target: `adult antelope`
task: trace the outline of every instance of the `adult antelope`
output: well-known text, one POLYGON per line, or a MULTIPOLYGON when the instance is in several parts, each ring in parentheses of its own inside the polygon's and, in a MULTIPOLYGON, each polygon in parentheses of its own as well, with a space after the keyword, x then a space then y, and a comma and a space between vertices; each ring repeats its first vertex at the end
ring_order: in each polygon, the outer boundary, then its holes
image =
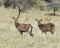
POLYGON ((55 26, 53 23, 49 23, 43 24, 41 23, 42 19, 40 20, 34 19, 37 21, 39 29, 43 32, 41 33, 45 32, 45 34, 48 30, 49 31, 53 34, 54 34, 55 26))
POLYGON ((31 35, 29 36, 33 36, 32 31, 33 28, 31 24, 27 24, 19 23, 18 21, 20 14, 21 11, 20 6, 17 5, 19 9, 19 13, 17 17, 18 18, 12 17, 14 19, 15 23, 14 22, 16 29, 17 27, 17 29, 21 34, 22 36, 23 32, 27 32, 31 35))

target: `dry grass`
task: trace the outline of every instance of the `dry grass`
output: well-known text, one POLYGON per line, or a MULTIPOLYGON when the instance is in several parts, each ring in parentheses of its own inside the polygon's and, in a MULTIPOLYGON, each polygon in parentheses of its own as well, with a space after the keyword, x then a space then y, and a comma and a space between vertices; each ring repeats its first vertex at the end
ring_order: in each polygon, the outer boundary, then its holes
POLYGON ((19 20, 19 22, 24 23, 28 23, 32 24, 33 28, 33 32, 34 36, 32 37, 30 37, 28 33, 25 33, 21 36, 19 32, 17 30, 14 25, 14 20, 10 17, 14 16, 17 17, 18 11, 17 9, 13 10, 14 9, 5 9, 4 7, 0 7, 0 48, 60 48, 60 26, 59 28, 60 24, 60 16, 54 16, 44 15, 49 12, 45 11, 41 11, 33 9, 30 10, 25 12, 26 13, 21 13, 19 20), (54 23, 56 27, 55 29, 55 33, 53 36, 51 33, 47 33, 45 36, 44 32, 42 35, 41 29, 40 31, 37 25, 37 21, 36 23, 35 19, 41 19, 42 17, 43 21, 42 23, 45 23, 50 22, 54 23), (47 18, 49 19, 46 19, 47 18))

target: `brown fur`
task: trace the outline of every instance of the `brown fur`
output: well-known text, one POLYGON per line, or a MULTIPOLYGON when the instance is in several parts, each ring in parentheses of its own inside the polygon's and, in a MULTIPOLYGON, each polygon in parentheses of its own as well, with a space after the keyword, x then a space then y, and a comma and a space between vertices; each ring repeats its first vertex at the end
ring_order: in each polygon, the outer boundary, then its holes
POLYGON ((20 11, 20 6, 19 9, 19 15, 16 17, 18 18, 12 17, 13 18, 15 22, 15 26, 17 29, 21 34, 22 36, 23 32, 29 32, 30 36, 33 36, 32 31, 33 28, 31 24, 29 24, 19 23, 18 20, 20 13, 21 9, 20 11))
POLYGON ((41 24, 42 19, 40 20, 35 19, 38 23, 38 25, 39 29, 43 32, 41 33, 45 32, 45 34, 48 30, 49 31, 53 34, 54 34, 55 27, 56 26, 52 23, 41 24))

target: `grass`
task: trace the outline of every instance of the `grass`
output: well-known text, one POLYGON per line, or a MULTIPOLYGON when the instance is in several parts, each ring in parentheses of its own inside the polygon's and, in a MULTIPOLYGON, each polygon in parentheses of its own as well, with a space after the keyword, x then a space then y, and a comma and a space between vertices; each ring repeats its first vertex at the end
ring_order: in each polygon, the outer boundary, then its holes
POLYGON ((60 26, 59 28, 60 24, 60 16, 56 16, 50 15, 52 16, 48 15, 44 15, 49 12, 47 11, 41 11, 34 9, 34 8, 30 10, 25 12, 26 13, 21 13, 19 20, 19 22, 23 23, 27 23, 25 24, 29 23, 32 24, 33 28, 33 32, 34 36, 32 37, 30 37, 28 33, 25 33, 21 36, 19 32, 17 30, 14 25, 14 20, 12 19, 12 15, 13 16, 17 17, 18 11, 18 9, 13 9, 15 10, 11 9, 5 9, 4 7, 0 7, 0 48, 60 48, 60 26), (41 19, 42 17, 43 21, 42 23, 45 23, 50 22, 54 23, 56 27, 55 30, 55 34, 53 35, 50 33, 45 34, 43 33, 42 35, 41 29, 40 31, 37 25, 37 21, 36 23, 35 19, 41 19), (44 19, 46 18, 49 20, 44 19))

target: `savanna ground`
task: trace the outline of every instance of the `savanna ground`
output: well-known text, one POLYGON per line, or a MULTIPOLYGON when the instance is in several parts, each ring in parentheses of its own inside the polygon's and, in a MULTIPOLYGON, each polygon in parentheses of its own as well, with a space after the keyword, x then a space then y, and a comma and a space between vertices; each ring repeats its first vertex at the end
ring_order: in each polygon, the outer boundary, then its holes
POLYGON ((18 12, 18 8, 16 9, 7 9, 3 7, 0 7, 0 48, 60 48, 60 13, 59 15, 60 12, 57 12, 58 15, 55 16, 51 15, 45 15, 52 12, 53 11, 40 11, 38 8, 37 10, 33 8, 29 10, 25 11, 27 12, 22 12, 20 16, 19 21, 21 23, 28 23, 32 24, 33 28, 33 31, 32 31, 34 35, 33 37, 30 37, 28 33, 23 33, 22 37, 16 28, 15 29, 14 23, 14 19, 13 21, 12 16, 17 17, 18 12), (42 33, 41 30, 40 31, 37 25, 37 21, 36 23, 35 19, 41 19, 42 18, 43 19, 42 23, 45 23, 50 22, 54 23, 56 27, 55 28, 55 34, 53 35, 49 32, 46 34, 42 33))

